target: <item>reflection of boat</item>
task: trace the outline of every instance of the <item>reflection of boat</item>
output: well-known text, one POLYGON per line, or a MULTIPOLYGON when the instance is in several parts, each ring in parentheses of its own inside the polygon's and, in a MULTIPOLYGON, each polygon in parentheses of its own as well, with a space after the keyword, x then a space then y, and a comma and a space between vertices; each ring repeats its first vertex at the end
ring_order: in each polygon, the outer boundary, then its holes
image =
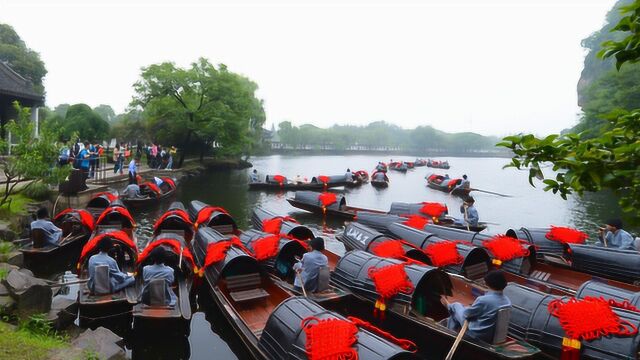
POLYGON ((157 205, 161 201, 166 199, 174 195, 177 189, 174 179, 165 177, 161 179, 164 182, 158 187, 155 182, 151 181, 145 182, 139 185, 140 187, 140 192, 141 196, 137 197, 119 197, 128 208, 140 208, 157 205))
POLYGON ((67 269, 73 267, 77 262, 82 248, 89 238, 94 228, 94 220, 92 215, 88 211, 79 209, 67 209, 58 213, 52 220, 55 225, 62 229, 62 235, 58 246, 48 245, 45 244, 45 235, 42 229, 35 229, 31 231, 31 242, 19 250, 23 253, 24 266, 38 274, 55 272, 53 264, 58 265, 55 268, 67 269))
POLYGON ((155 236, 138 258, 136 276, 136 293, 140 295, 141 302, 133 308, 134 329, 145 328, 152 328, 158 326, 168 329, 179 330, 179 334, 187 330, 192 314, 190 300, 190 294, 193 283, 193 278, 196 266, 188 244, 184 237, 172 231, 164 231, 155 236), (176 304, 172 306, 167 305, 168 300, 165 293, 166 283, 164 279, 152 280, 148 285, 148 291, 143 292, 143 285, 144 267, 153 263, 149 255, 153 249, 162 246, 166 251, 166 260, 165 264, 174 270, 174 282, 170 289, 177 297, 176 304))
MULTIPOLYGON (((194 241, 194 254, 203 271, 206 284, 214 300, 227 320, 253 357, 257 359, 307 359, 304 332, 302 328, 303 320, 312 317, 321 319, 332 318, 345 319, 340 316, 324 309, 311 300, 297 297, 276 284, 274 279, 262 272, 259 264, 256 259, 248 255, 239 241, 225 236, 210 228, 199 228, 194 241)), ((355 347, 362 359, 390 359, 413 358, 413 355, 388 341, 359 328, 357 335, 358 346, 355 347)))
POLYGON ((427 177, 427 186, 433 189, 452 194, 452 195, 461 196, 461 197, 469 194, 469 190, 454 188, 461 183, 462 179, 454 179, 446 178, 440 175, 433 174, 427 177))
POLYGON ((285 177, 280 175, 267 175, 264 182, 249 182, 249 190, 319 190, 337 187, 348 186, 358 186, 359 182, 351 177, 350 179, 345 175, 325 176, 321 175, 312 178, 310 182, 292 182, 285 177))
MULTIPOLYGON (((355 311, 370 311, 380 300, 375 282, 369 274, 384 271, 399 271, 404 274, 407 291, 398 293, 386 302, 385 330, 393 329, 394 336, 406 337, 411 340, 431 357, 438 359, 444 358, 456 338, 457 334, 440 321, 448 317, 448 310, 439 302, 442 295, 448 296, 451 301, 456 301, 466 305, 471 305, 479 294, 485 293, 486 289, 460 276, 450 275, 435 267, 379 257, 363 251, 349 251, 340 259, 332 276, 332 282, 336 285, 349 290, 354 294, 354 304, 347 309, 355 311)), ((524 342, 506 337, 509 321, 507 313, 499 317, 493 344, 471 337, 464 337, 456 353, 456 359, 521 359, 534 357, 540 350, 524 342)))

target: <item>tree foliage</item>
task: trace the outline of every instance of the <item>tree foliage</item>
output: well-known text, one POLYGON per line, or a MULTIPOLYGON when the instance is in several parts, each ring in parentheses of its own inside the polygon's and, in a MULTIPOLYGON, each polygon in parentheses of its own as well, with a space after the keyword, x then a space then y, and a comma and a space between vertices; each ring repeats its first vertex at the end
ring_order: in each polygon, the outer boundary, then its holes
POLYGON ((250 152, 252 145, 260 136, 259 132, 265 119, 262 102, 254 96, 258 85, 245 77, 230 71, 222 63, 216 67, 202 57, 188 68, 181 68, 170 62, 151 65, 142 70, 141 79, 133 86, 136 93, 132 106, 142 108, 147 128, 153 140, 164 144, 179 145, 182 149, 178 166, 182 164, 186 152, 196 149, 211 148, 214 142, 220 145, 218 152, 227 155, 236 156, 250 152))
POLYGON ((22 76, 30 80, 34 85, 34 89, 39 93, 44 93, 44 89, 42 81, 47 72, 45 66, 38 53, 27 47, 23 40, 19 36, 12 27, 6 24, 0 24, 0 61, 7 61, 11 68, 22 76))
POLYGON ((105 121, 109 123, 113 123, 116 119, 116 115, 114 111, 110 105, 101 104, 93 109, 93 111, 97 114, 105 121))
MULTIPOLYGON (((629 111, 621 108, 620 102, 626 99, 609 99, 609 103, 602 97, 602 105, 611 108, 610 114, 604 117, 607 123, 601 127, 597 136, 588 132, 551 135, 545 138, 537 138, 531 134, 506 137, 497 145, 509 148, 515 153, 509 166, 519 168, 529 168, 529 180, 532 185, 535 177, 542 179, 545 186, 544 190, 560 194, 564 199, 573 192, 582 194, 586 191, 612 190, 619 195, 619 202, 634 223, 640 223, 637 210, 640 205, 640 110, 629 111), (554 178, 545 178, 539 166, 545 162, 551 162, 557 174, 554 178)), ((640 58, 640 52, 632 51, 640 36, 640 26, 636 26, 640 7, 640 0, 635 0, 633 4, 623 9, 627 13, 613 29, 630 33, 618 41, 610 41, 602 45, 607 49, 601 55, 605 57, 615 56, 618 70, 626 62, 637 62, 640 58)), ((632 83, 628 86, 636 86, 632 83)))
POLYGON ((60 136, 66 139, 70 139, 75 134, 79 135, 82 140, 96 141, 108 139, 109 133, 109 124, 104 120, 86 104, 76 104, 68 107, 64 117, 57 115, 57 110, 55 116, 46 122, 60 130, 60 136))
MULTIPOLYGON (((11 194, 20 181, 28 179, 32 180, 26 187, 27 189, 37 183, 52 185, 59 183, 68 175, 70 170, 69 166, 61 167, 55 166, 58 156, 58 148, 56 144, 57 132, 49 126, 40 127, 39 137, 35 137, 34 124, 30 119, 30 109, 21 107, 16 101, 14 105, 18 118, 9 122, 6 127, 12 133, 12 139, 16 141, 11 147, 11 156, 3 157, 0 161, 0 166, 6 179, 0 200, 0 207, 7 203, 11 194)), ((4 140, 0 140, 0 147, 5 149, 10 145, 4 140)))

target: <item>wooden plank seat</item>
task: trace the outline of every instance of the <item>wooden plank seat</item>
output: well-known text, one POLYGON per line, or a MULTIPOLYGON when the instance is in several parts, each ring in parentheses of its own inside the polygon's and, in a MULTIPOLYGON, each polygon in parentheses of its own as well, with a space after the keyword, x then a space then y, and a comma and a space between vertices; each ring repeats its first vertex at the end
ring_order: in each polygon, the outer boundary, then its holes
POLYGON ((242 302, 267 298, 270 294, 260 287, 261 283, 261 277, 259 273, 253 273, 251 274, 231 276, 226 277, 226 285, 232 299, 236 302, 242 302))

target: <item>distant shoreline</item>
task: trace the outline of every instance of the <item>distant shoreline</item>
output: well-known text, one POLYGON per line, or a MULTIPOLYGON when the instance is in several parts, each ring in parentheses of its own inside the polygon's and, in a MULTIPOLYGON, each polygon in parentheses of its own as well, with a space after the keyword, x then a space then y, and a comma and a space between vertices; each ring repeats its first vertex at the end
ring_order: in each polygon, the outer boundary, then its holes
POLYGON ((385 158, 389 156, 409 156, 419 158, 457 157, 480 158, 512 158, 511 151, 498 151, 484 152, 480 151, 474 152, 458 152, 444 151, 438 152, 430 151, 420 152, 422 151, 399 150, 377 151, 368 151, 324 150, 301 150, 279 149, 273 149, 262 154, 256 154, 253 156, 285 155, 298 156, 333 155, 378 155, 385 158))

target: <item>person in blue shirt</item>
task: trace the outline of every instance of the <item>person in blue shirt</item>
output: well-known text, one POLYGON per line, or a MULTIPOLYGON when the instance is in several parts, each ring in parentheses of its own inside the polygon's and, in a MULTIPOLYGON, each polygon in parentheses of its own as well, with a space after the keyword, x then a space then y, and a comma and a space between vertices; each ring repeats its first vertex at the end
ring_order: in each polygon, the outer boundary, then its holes
POLYGON ((293 265, 293 269, 295 272, 300 274, 302 276, 296 276, 294 283, 294 288, 297 290, 301 290, 302 284, 300 280, 301 277, 304 283, 304 287, 307 292, 315 292, 318 288, 319 271, 321 267, 328 266, 328 258, 322 252, 324 249, 324 240, 320 237, 316 237, 310 241, 310 244, 312 251, 305 253, 300 261, 293 265))
POLYGON ((497 315, 498 310, 505 308, 511 308, 511 301, 503 294, 503 290, 507 285, 507 281, 501 270, 492 270, 485 275, 484 279, 486 284, 490 289, 486 294, 478 297, 470 307, 465 307, 461 304, 457 302, 449 304, 445 297, 442 297, 442 304, 448 308, 450 316, 447 325, 449 329, 459 331, 465 321, 469 322, 468 329, 466 334, 489 343, 493 341, 497 315))
POLYGON ((54 246, 58 246, 60 242, 62 235, 62 230, 53 224, 49 219, 49 214, 47 208, 41 207, 43 208, 38 209, 36 214, 37 220, 33 221, 30 225, 31 230, 39 229, 43 231, 45 239, 45 246, 50 245, 54 246))
POLYGON ((619 219, 611 219, 606 223, 606 227, 599 228, 599 239, 603 242, 606 247, 617 248, 623 250, 636 250, 635 245, 635 241, 632 235, 623 230, 623 222, 619 219))
POLYGON ((79 167, 82 172, 85 179, 86 180, 87 179, 89 175, 90 163, 90 158, 91 156, 89 148, 89 142, 85 142, 84 144, 84 148, 80 150, 78 157, 79 161, 79 167))
POLYGON ((148 287, 150 282, 155 279, 161 279, 165 280, 165 299, 166 305, 173 306, 176 304, 177 297, 171 287, 175 279, 174 274, 174 269, 164 264, 167 260, 167 255, 166 251, 161 245, 152 250, 149 256, 153 260, 153 264, 144 266, 143 271, 143 288, 141 293, 143 302, 148 304, 149 300, 148 287))
POLYGON ((93 178, 95 174, 96 165, 97 157, 97 150, 95 145, 91 144, 89 144, 89 168, 90 166, 89 174, 88 178, 93 178))
POLYGON ((463 226, 472 226, 477 227, 479 223, 479 215, 477 210, 474 206, 475 202, 474 198, 470 196, 466 196, 463 201, 463 206, 462 204, 460 208, 460 212, 464 215, 464 219, 456 219, 454 222, 455 224, 463 226))
POLYGON ((135 281, 134 277, 120 271, 119 267, 115 259, 109 256, 108 252, 113 246, 111 238, 107 237, 101 239, 97 246, 99 251, 99 253, 90 257, 88 264, 89 277, 88 286, 91 292, 95 293, 95 286, 94 282, 95 274, 95 270, 98 265, 108 265, 109 269, 109 273, 111 293, 116 293, 128 287, 133 285, 135 281))

